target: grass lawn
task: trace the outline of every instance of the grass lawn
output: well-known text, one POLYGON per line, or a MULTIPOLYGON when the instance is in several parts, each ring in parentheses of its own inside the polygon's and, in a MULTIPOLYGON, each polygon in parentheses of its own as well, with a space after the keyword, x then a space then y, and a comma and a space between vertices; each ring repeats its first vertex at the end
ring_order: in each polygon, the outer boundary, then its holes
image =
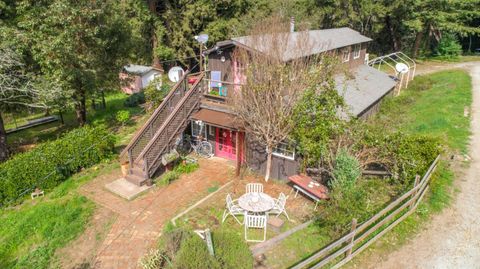
POLYGON ((110 163, 97 165, 73 176, 55 188, 43 198, 38 198, 32 201, 27 201, 17 208, 0 210, 0 242, 0 268, 56 268, 55 252, 79 236, 85 229, 95 208, 95 204, 77 192, 78 187, 92 179, 102 174, 108 173, 115 169, 119 169, 119 165, 115 160, 110 163))
MULTIPOLYGON (((121 144, 127 143, 129 138, 138 127, 138 123, 143 123, 146 118, 145 113, 141 107, 125 107, 124 102, 129 96, 121 92, 116 92, 106 95, 106 102, 107 108, 94 110, 88 104, 87 121, 92 125, 104 124, 117 134, 121 144), (115 114, 121 110, 126 110, 130 112, 132 116, 132 124, 119 128, 118 124, 115 119, 115 114)), ((63 125, 59 122, 55 122, 27 129, 8 135, 7 142, 14 152, 26 150, 31 146, 49 140, 55 139, 61 134, 74 128, 78 127, 74 111, 68 111, 63 114, 65 124, 63 125)), ((34 115, 27 115, 17 118, 17 123, 22 122, 26 122, 26 118, 39 117, 43 115, 38 113, 34 115)), ((13 122, 6 122, 7 126, 11 126, 13 122)))
POLYGON ((403 90, 399 97, 390 97, 382 104, 380 112, 368 122, 381 130, 399 130, 411 133, 440 137, 450 149, 466 152, 468 144, 470 117, 464 115, 465 111, 469 112, 472 100, 471 85, 471 80, 469 76, 465 71, 459 70, 448 70, 429 75, 416 77, 408 89, 403 90))

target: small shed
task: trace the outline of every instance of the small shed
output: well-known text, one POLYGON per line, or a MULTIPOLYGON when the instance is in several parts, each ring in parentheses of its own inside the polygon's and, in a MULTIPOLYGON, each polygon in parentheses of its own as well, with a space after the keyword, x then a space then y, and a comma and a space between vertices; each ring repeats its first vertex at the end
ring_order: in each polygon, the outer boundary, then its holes
POLYGON ((132 64, 124 66, 122 70, 119 75, 121 86, 121 88, 124 93, 131 94, 139 92, 143 89, 148 86, 148 84, 158 76, 159 76, 163 73, 160 69, 150 66, 138 65, 132 64))

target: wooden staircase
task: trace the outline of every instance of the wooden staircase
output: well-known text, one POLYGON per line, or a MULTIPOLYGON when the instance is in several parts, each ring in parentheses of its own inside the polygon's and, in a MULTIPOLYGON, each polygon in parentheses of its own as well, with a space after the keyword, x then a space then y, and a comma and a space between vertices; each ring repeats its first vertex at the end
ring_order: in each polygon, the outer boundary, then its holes
POLYGON ((128 145, 122 152, 120 156, 121 160, 127 160, 129 164, 129 171, 126 179, 131 182, 140 186, 144 184, 151 178, 163 167, 160 157, 174 148, 176 138, 184 131, 187 126, 190 115, 198 109, 201 98, 206 87, 206 82, 203 78, 205 73, 191 74, 187 72, 183 77, 172 89, 152 115, 132 139, 128 145), (188 83, 188 78, 193 76, 197 78, 196 82, 191 86, 188 83))

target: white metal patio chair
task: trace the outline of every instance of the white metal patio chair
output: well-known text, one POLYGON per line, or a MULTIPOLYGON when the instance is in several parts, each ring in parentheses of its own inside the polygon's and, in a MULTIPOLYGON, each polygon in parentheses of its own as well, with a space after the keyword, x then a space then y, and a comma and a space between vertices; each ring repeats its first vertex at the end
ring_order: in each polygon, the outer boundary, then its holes
POLYGON ((246 193, 250 193, 254 192, 259 193, 263 193, 263 184, 259 183, 248 183, 246 186, 246 193))
POLYGON ((244 215, 244 211, 241 207, 236 204, 235 203, 234 199, 233 201, 230 194, 227 194, 226 201, 226 205, 227 207, 223 213, 222 222, 223 223, 229 215, 233 216, 236 221, 240 224, 244 224, 235 216, 241 215, 243 216, 244 215))
POLYGON ((277 199, 275 199, 275 204, 273 208, 267 213, 270 214, 276 214, 277 218, 280 214, 284 213, 288 220, 290 220, 288 215, 286 211, 286 203, 287 197, 284 193, 280 193, 279 198, 277 199))
POLYGON ((267 216, 265 215, 249 215, 247 212, 245 215, 245 240, 248 242, 263 242, 266 240, 267 220, 267 216), (256 229, 263 229, 263 239, 261 240, 253 239, 249 239, 247 233, 248 235, 248 230, 249 228, 256 229))

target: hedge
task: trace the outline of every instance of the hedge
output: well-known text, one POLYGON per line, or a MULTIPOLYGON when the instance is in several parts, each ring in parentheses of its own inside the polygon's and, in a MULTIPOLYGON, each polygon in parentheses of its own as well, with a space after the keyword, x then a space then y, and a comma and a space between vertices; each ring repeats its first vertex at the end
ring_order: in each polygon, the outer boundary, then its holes
POLYGON ((72 174, 84 168, 94 165, 104 159, 111 157, 113 153, 115 139, 113 135, 107 131, 104 127, 92 127, 87 126, 70 131, 60 138, 53 141, 47 142, 39 145, 30 151, 16 155, 12 158, 5 162, 0 164, 0 207, 15 200, 24 192, 34 187, 36 187, 46 190, 51 189, 66 179, 72 174))

